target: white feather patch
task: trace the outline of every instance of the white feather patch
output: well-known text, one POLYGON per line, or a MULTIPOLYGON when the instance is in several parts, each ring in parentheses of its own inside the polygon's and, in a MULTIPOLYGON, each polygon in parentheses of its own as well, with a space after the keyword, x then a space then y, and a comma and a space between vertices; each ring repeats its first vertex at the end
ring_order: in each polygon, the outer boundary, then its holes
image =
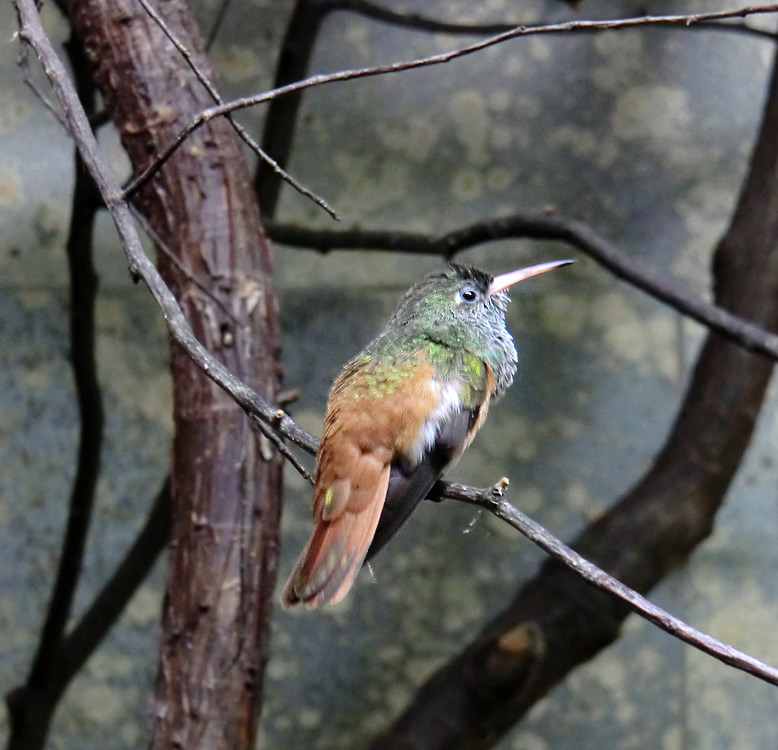
POLYGON ((461 410, 462 403, 459 391, 459 383, 455 381, 447 381, 443 382, 431 379, 430 386, 439 398, 438 406, 432 411, 423 426, 419 436, 412 448, 412 463, 417 464, 421 461, 424 454, 434 443, 440 423, 453 413, 461 410))

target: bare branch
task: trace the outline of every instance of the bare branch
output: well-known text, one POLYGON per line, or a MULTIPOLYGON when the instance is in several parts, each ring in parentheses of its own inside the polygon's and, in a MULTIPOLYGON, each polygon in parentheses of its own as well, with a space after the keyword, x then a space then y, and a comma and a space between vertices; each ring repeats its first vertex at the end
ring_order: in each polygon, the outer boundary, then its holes
POLYGON ((155 161, 128 184, 124 192, 125 197, 134 193, 152 177, 193 132, 218 117, 292 93, 326 84, 370 77, 446 63, 518 37, 533 35, 587 30, 595 31, 615 30, 653 25, 690 25, 704 21, 718 20, 778 12, 778 4, 748 6, 734 10, 688 15, 646 16, 635 18, 594 21, 575 21, 537 26, 521 26, 458 49, 423 58, 392 63, 387 65, 341 71, 329 74, 316 75, 260 94, 242 98, 204 110, 166 147, 160 151, 155 161))
MULTIPOLYGON (((309 484, 314 485, 313 476, 302 464, 290 450, 283 440, 282 436, 278 434, 274 428, 255 416, 251 415, 252 422, 255 426, 273 445, 278 451, 309 484)), ((278 410, 279 419, 284 415, 283 410, 278 410)))
MULTIPOLYGON (((56 703, 56 698, 49 700, 56 689, 61 650, 83 564, 84 554, 100 469, 104 419, 101 389, 97 375, 95 348, 95 306, 98 282, 93 263, 93 242, 94 220, 101 203, 99 195, 91 175, 84 170, 80 155, 75 151, 75 181, 66 249, 70 284, 70 355, 79 413, 79 433, 76 469, 69 500, 68 515, 57 571, 45 619, 27 680, 9 702, 12 728, 9 747, 18 747, 30 741, 30 736, 44 736, 56 703)), ((77 47, 71 41, 67 48, 75 74, 81 102, 90 113, 94 111, 96 92, 77 47)))
POLYGON ((551 534, 546 529, 504 499, 504 490, 508 480, 503 480, 491 488, 479 489, 452 483, 446 485, 438 499, 449 498, 475 505, 488 511, 520 532, 532 542, 576 573, 593 586, 614 596, 626 603, 640 616, 666 632, 722 662, 752 675, 773 685, 778 685, 778 668, 773 667, 703 632, 696 629, 657 606, 586 559, 551 534))
POLYGON ((205 44, 205 52, 210 51, 211 48, 223 24, 223 22, 229 8, 231 0, 221 0, 217 14, 208 33, 205 44))
POLYGON ((201 279, 173 253, 161 236, 154 229, 146 218, 134 205, 130 204, 132 213, 147 235, 154 243, 157 249, 190 281, 194 284, 210 298, 233 323, 238 323, 237 319, 224 301, 218 295, 214 294, 210 286, 201 279))
POLYGON ((65 684, 78 672, 119 617, 132 597, 146 578, 169 541, 171 525, 170 480, 166 478, 154 501, 144 524, 123 558, 81 618, 72 629, 62 645, 58 669, 65 684))
MULTIPOLYGON (((322 24, 328 13, 329 4, 312 0, 296 0, 280 46, 272 87, 277 89, 302 79, 307 75, 311 55, 322 24)), ((272 100, 269 104, 263 128, 262 139, 262 148, 283 166, 288 164, 296 129, 297 117, 302 100, 303 90, 272 100)), ((265 162, 259 161, 256 168, 253 184, 263 215, 271 217, 275 215, 280 194, 281 182, 265 162)))
POLYGON ((44 92, 40 88, 35 81, 32 75, 29 64, 29 56, 27 46, 21 45, 17 62, 22 73, 24 82, 35 96, 65 129, 68 129, 61 113, 44 92))
MULTIPOLYGON (((497 34, 518 27, 519 23, 465 24, 442 21, 419 14, 399 12, 367 0, 330 0, 332 1, 318 4, 330 11, 347 11, 388 24, 423 31, 456 35, 497 34)), ((748 34, 774 42, 778 36, 775 32, 751 26, 744 23, 732 23, 712 20, 697 22, 690 26, 685 23, 676 24, 677 28, 694 28, 717 31, 735 32, 748 34)), ((600 31, 592 28, 578 28, 573 31, 600 31)), ((564 29, 558 33, 567 33, 570 29, 564 29)))
MULTIPOLYGON (((226 118, 239 136, 260 159, 268 164, 275 173, 299 192, 310 199, 322 208, 333 218, 338 220, 338 215, 326 201, 305 187, 289 174, 271 157, 259 146, 241 124, 236 121, 232 115, 228 114, 226 118)), ((223 104, 223 100, 215 87, 198 65, 185 45, 180 42, 162 18, 146 0, 138 0, 142 7, 161 29, 184 59, 197 78, 212 98, 218 104, 223 104)), ((128 190, 128 196, 132 195, 134 190, 128 190)))
POLYGON ((402 252, 438 255, 449 259, 458 253, 482 243, 510 238, 553 239, 562 241, 578 249, 618 277, 667 304, 679 312, 724 335, 748 350, 778 361, 778 335, 771 333, 715 304, 704 301, 661 274, 646 269, 584 223, 544 212, 532 212, 482 220, 437 237, 420 233, 374 230, 311 230, 267 221, 266 228, 271 238, 280 243, 326 253, 335 249, 376 249, 402 252))

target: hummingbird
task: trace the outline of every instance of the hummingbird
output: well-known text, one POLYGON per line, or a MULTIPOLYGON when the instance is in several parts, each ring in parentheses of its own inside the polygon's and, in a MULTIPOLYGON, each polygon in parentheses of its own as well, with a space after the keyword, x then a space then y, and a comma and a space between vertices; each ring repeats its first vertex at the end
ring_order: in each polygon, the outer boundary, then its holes
POLYGON ((313 507, 314 529, 281 595, 284 609, 302 601, 309 610, 344 599, 364 562, 370 560, 394 535, 429 492, 444 470, 461 456, 485 420, 490 404, 501 397, 511 384, 517 368, 517 352, 505 320, 509 286, 574 261, 562 259, 525 268, 494 277, 474 267, 456 264, 423 278, 405 293, 384 331, 344 366, 331 388, 320 446, 316 455, 313 507))

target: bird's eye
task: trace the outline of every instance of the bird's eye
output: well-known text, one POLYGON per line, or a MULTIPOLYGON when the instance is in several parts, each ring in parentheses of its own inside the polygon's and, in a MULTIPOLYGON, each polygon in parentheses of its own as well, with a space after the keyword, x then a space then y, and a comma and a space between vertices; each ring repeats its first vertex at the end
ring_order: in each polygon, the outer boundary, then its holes
POLYGON ((460 291, 460 295, 461 299, 467 302, 472 302, 476 300, 478 296, 477 292, 471 287, 466 287, 460 291))

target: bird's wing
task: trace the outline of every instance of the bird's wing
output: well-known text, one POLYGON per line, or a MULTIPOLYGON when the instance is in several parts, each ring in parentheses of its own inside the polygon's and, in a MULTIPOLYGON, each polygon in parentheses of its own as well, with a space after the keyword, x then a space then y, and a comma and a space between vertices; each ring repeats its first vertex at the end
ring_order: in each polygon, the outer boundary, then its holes
POLYGON ((458 459, 470 443, 485 420, 495 385, 494 375, 488 365, 477 358, 468 355, 469 367, 459 368, 465 375, 464 380, 450 381, 450 385, 455 388, 459 398, 449 401, 451 406, 436 424, 435 430, 420 457, 398 456, 392 463, 386 500, 374 537, 365 559, 370 560, 395 534, 429 492, 447 466, 458 459))
POLYGON ((427 417, 438 406, 439 394, 430 385, 432 375, 430 366, 422 362, 395 381, 380 371, 360 372, 359 368, 348 366, 333 386, 317 460, 313 510, 315 528, 282 594, 281 603, 286 607, 302 601, 310 608, 340 601, 349 590, 370 546, 386 496, 393 457, 402 449, 410 450, 427 417))

